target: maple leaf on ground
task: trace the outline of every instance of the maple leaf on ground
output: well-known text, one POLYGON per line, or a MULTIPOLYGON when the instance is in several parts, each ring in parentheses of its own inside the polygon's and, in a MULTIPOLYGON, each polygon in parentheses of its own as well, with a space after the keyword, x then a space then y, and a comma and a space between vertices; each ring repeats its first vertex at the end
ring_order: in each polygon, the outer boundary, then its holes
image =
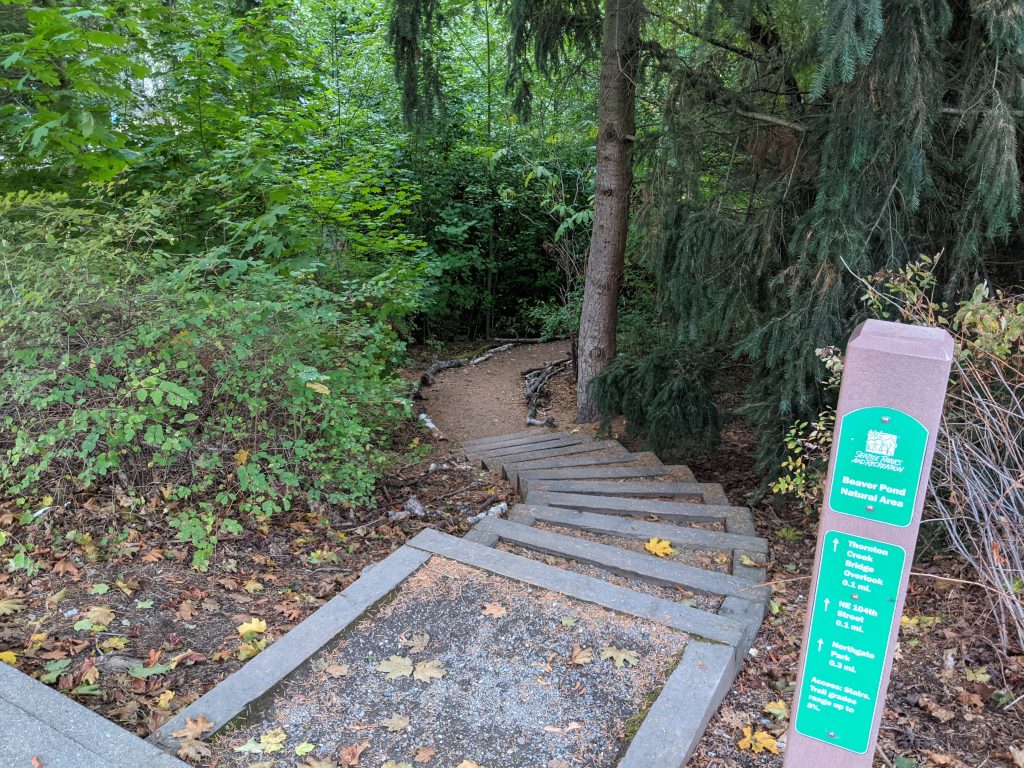
POLYGON ((186 718, 186 723, 184 727, 171 733, 171 736, 181 739, 197 739, 202 738, 202 735, 210 731, 214 728, 214 724, 207 719, 205 715, 201 715, 197 718, 186 718))
POLYGON ((95 606, 91 606, 85 614, 85 618, 92 622, 95 625, 109 625, 115 616, 114 612, 108 606, 100 605, 95 606))
POLYGON ((345 664, 344 665, 335 663, 327 665, 324 669, 324 672, 333 678, 342 677, 348 675, 350 670, 349 665, 345 664))
POLYGON ((410 658, 391 655, 388 660, 380 663, 375 668, 377 671, 386 673, 386 679, 391 680, 410 676, 413 671, 413 664, 410 658))
POLYGON ((482 615, 489 616, 495 618, 501 618, 507 615, 507 609, 499 603, 490 602, 483 605, 482 615))
POLYGON ((766 732, 760 730, 753 734, 752 726, 749 725, 743 728, 744 738, 739 741, 738 745, 741 750, 748 750, 756 754, 766 750, 773 754, 779 754, 779 750, 777 746, 775 738, 766 732))
POLYGON ((785 719, 789 713, 788 708, 784 700, 780 700, 776 701, 770 702, 764 707, 764 712, 772 715, 781 720, 785 719))
POLYGON ((202 742, 195 739, 185 739, 180 744, 177 754, 180 758, 191 760, 202 760, 211 756, 212 752, 209 746, 202 742))
POLYGON ((248 634, 260 634, 266 632, 267 626, 265 619, 254 618, 249 621, 239 624, 236 628, 239 635, 243 637, 248 634))
POLYGON ((400 643, 409 650, 409 653, 414 654, 422 652, 426 647, 430 640, 430 635, 423 631, 414 631, 410 633, 403 633, 399 638, 400 643))
POLYGON ((1011 745, 1009 748, 1012 759, 1013 758, 1015 766, 1019 768, 1024 768, 1024 748, 1019 749, 1011 745))
POLYGON ((409 717, 402 715, 396 714, 391 717, 382 721, 381 724, 390 732, 399 732, 405 730, 409 725, 409 717))
POLYGON ((427 746, 419 746, 413 758, 415 763, 426 763, 433 759, 437 751, 435 748, 427 746))
POLYGON ((296 755, 301 756, 307 755, 313 751, 317 746, 307 741, 304 741, 295 747, 294 751, 296 755))
POLYGON ((197 610, 196 604, 191 600, 185 600, 179 607, 175 615, 179 619, 183 621, 191 621, 197 610))
POLYGON ((0 616, 10 615, 26 609, 26 603, 22 598, 13 596, 0 597, 0 616))
POLYGON ((370 742, 366 741, 358 744, 342 747, 340 751, 340 765, 344 768, 356 768, 360 763, 360 755, 370 746, 370 742))
POLYGON ((581 648, 577 645, 573 645, 572 652, 567 663, 578 665, 585 665, 594 661, 594 653, 592 649, 586 648, 581 648))
POLYGON ((308 757, 305 763, 301 764, 299 768, 338 768, 338 763, 331 759, 320 759, 312 757, 308 757))
POLYGON ((654 537, 645 543, 644 548, 649 552, 659 557, 666 557, 676 554, 675 550, 672 546, 670 541, 654 537))
POLYGON ((479 764, 474 761, 470 760, 465 760, 459 764, 456 768, 483 768, 479 764))
POLYGON ((281 728, 275 728, 261 735, 259 741, 265 754, 269 754, 283 749, 283 745, 287 738, 286 732, 281 728))
POLYGON ((407 762, 401 762, 393 760, 388 760, 383 764, 381 768, 413 768, 412 764, 407 762))
POLYGON ((623 668, 624 665, 634 666, 640 662, 635 652, 630 650, 617 648, 609 646, 602 650, 600 660, 612 659, 616 668, 623 668))
POLYGON ((422 682, 429 683, 434 679, 442 679, 446 673, 441 664, 440 660, 435 659, 430 661, 417 664, 412 674, 413 678, 422 682))
POLYGON ((16 666, 17 656, 15 652, 8 650, 0 652, 0 662, 13 666, 16 666))

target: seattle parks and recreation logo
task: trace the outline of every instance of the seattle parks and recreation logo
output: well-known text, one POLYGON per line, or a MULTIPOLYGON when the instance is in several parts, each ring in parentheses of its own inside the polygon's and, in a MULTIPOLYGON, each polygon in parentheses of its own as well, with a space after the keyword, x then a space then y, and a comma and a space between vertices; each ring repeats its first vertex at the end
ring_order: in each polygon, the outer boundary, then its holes
POLYGON ((894 456, 897 448, 897 435, 877 430, 869 430, 867 435, 865 451, 874 454, 889 457, 894 456))

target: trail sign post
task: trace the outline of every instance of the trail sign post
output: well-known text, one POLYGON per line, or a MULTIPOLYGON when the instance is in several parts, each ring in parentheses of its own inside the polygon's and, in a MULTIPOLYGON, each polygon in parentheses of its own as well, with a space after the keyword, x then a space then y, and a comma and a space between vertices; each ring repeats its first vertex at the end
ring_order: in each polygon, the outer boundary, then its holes
POLYGON ((823 764, 833 768, 871 768, 916 541, 953 353, 953 340, 945 330, 870 320, 857 327, 848 343, 837 411, 836 431, 826 482, 800 667, 784 761, 785 768, 803 768, 823 764))

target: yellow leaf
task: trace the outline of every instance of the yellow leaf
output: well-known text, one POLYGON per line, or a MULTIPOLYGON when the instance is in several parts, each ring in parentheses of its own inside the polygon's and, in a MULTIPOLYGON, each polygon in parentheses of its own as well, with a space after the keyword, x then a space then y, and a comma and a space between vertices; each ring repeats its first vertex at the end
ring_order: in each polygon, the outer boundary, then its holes
POLYGON ((263 747, 264 754, 269 754, 283 749, 283 745, 287 738, 286 732, 281 728, 275 728, 265 733, 260 736, 259 742, 263 747))
POLYGON ((772 715, 781 720, 785 719, 788 715, 788 708, 784 700, 780 700, 776 701, 770 702, 764 707, 764 712, 772 715))
POLYGON ((295 754, 299 756, 303 756, 308 754, 316 748, 315 745, 309 742, 303 742, 296 746, 294 750, 295 754))
POLYGON ((267 629, 267 625, 265 620, 257 618, 253 618, 253 619, 237 626, 237 630, 240 636, 244 636, 248 634, 257 634, 264 633, 267 629))
POLYGON ((601 651, 600 660, 612 659, 615 667, 621 669, 626 665, 633 666, 639 664, 639 659, 634 651, 608 646, 601 651))
POLYGON ((741 750, 748 750, 756 754, 760 753, 767 750, 773 754, 779 754, 778 746, 774 737, 764 731, 753 732, 752 726, 747 726, 743 728, 744 738, 739 741, 738 745, 741 750))
POLYGON ((8 650, 0 652, 0 662, 5 663, 12 666, 16 666, 17 657, 16 653, 8 650))
POLYGON ((659 557, 664 557, 674 555, 675 551, 672 546, 670 541, 653 537, 644 546, 647 551, 659 557))
POLYGON ((320 394, 329 395, 331 391, 328 387, 321 383, 317 382, 307 382, 306 387, 320 394))
POLYGON ((161 709, 168 709, 171 701, 175 696, 175 692, 172 690, 166 690, 157 698, 156 703, 157 707, 161 709))
POLYGON ((240 449, 235 453, 236 466, 242 466, 246 464, 249 459, 250 455, 248 451, 244 449, 240 449))

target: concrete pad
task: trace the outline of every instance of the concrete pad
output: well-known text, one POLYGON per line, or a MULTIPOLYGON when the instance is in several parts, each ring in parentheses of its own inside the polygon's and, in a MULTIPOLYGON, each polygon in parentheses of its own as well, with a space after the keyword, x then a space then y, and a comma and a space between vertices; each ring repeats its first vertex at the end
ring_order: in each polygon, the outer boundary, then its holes
POLYGON ((0 664, 0 764, 6 768, 30 768, 32 758, 36 756, 45 768, 187 768, 186 764, 133 734, 38 681, 5 664, 0 664))
POLYGON ((162 745, 176 748, 178 743, 170 734, 183 726, 189 717, 196 718, 203 714, 214 725, 213 734, 238 715, 253 701, 268 691, 415 571, 430 557, 422 551, 403 546, 384 560, 364 570, 359 579, 242 667, 151 734, 149 739, 162 745))

